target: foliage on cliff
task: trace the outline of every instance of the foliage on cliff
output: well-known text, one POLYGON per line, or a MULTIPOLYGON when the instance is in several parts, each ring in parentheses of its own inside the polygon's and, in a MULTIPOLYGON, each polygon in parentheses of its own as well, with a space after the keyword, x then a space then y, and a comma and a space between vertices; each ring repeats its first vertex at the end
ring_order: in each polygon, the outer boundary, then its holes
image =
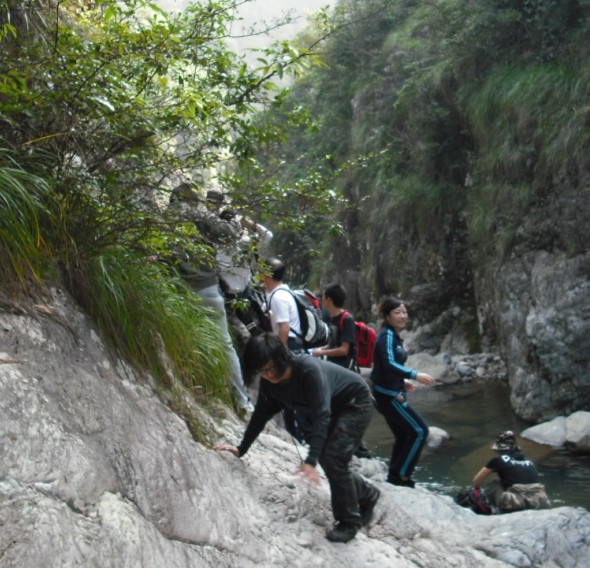
MULTIPOLYGON (((332 37, 322 51, 322 64, 296 81, 290 103, 308 107, 317 127, 314 133, 299 131, 282 151, 286 157, 305 153, 307 162, 285 169, 285 176, 296 177, 301 170, 329 162, 337 175, 335 184, 349 200, 349 206, 335 213, 346 232, 328 240, 321 261, 314 270, 325 279, 334 278, 347 282, 347 272, 365 278, 367 300, 352 308, 366 309, 383 294, 404 294, 430 287, 422 307, 431 312, 459 298, 469 299, 473 294, 471 272, 483 271, 489 262, 506 254, 516 245, 524 215, 561 195, 567 186, 586 193, 590 132, 588 128, 590 77, 585 70, 589 61, 590 2, 573 0, 447 0, 424 3, 410 0, 343 0, 333 15, 341 31, 332 37)), ((554 247, 574 255, 585 249, 584 239, 557 219, 547 233, 523 246, 554 247)))

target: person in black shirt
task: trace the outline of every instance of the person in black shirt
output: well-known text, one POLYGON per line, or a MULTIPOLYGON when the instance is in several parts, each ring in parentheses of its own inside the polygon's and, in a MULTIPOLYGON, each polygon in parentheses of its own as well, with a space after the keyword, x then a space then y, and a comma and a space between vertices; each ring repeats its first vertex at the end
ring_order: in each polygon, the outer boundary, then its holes
POLYGON ((373 407, 369 388, 360 375, 334 364, 318 360, 306 354, 294 355, 274 334, 267 333, 253 337, 249 342, 243 355, 247 378, 258 374, 261 378, 258 398, 255 408, 239 446, 219 445, 216 449, 230 452, 239 457, 244 455, 272 417, 284 408, 309 413, 311 424, 307 439, 309 444, 307 456, 299 468, 302 475, 314 484, 318 482, 317 463, 321 465, 329 482, 333 514, 336 522, 334 527, 327 535, 328 539, 335 542, 347 542, 353 538, 360 527, 369 523, 376 503, 380 494, 379 490, 349 468, 351 459, 370 421, 373 407))
POLYGON ((311 354, 316 357, 326 357, 328 361, 349 369, 359 371, 356 362, 356 330, 354 317, 350 314, 345 312, 343 308, 346 296, 346 289, 340 284, 336 283, 326 287, 322 295, 322 306, 330 314, 330 336, 328 346, 314 349, 311 354))
POLYGON ((502 506, 502 497, 504 492, 515 485, 527 485, 539 483, 538 471, 534 463, 525 457, 517 443, 514 433, 510 431, 503 431, 497 438, 491 448, 499 454, 489 460, 485 466, 475 475, 472 484, 475 489, 479 489, 484 481, 495 472, 500 479, 492 480, 485 488, 490 501, 501 510, 502 506))
MULTIPOLYGON (((356 359, 356 329, 354 317, 343 309, 346 297, 346 290, 343 285, 337 283, 326 286, 322 295, 322 307, 330 314, 330 335, 329 342, 326 347, 313 349, 312 353, 313 357, 325 357, 328 361, 359 373, 361 372, 356 359)), ((355 452, 356 457, 368 458, 372 456, 364 441, 360 442, 355 452)))

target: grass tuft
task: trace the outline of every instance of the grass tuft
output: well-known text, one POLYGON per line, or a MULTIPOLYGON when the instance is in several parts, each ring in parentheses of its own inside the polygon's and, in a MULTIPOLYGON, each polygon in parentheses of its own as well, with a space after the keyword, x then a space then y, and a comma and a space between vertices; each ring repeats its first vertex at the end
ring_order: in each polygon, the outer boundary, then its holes
POLYGON ((42 235, 41 224, 50 214, 45 205, 48 186, 42 179, 20 167, 7 150, 0 148, 0 278, 3 283, 3 287, 21 289, 27 287, 27 283, 33 282, 40 283, 50 253, 42 235))
POLYGON ((149 262, 144 258, 117 249, 97 257, 80 270, 75 287, 78 299, 97 323, 103 335, 113 343, 118 352, 137 366, 150 371, 164 389, 175 391, 177 379, 197 399, 206 402, 212 398, 231 403, 231 392, 229 387, 227 357, 210 309, 202 305, 199 297, 190 290, 179 277, 173 276, 161 265, 149 262))

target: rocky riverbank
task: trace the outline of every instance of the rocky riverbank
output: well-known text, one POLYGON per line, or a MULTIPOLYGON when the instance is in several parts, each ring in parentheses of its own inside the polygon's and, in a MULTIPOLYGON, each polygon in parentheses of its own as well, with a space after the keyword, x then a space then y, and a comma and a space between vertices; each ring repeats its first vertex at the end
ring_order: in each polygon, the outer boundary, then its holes
MULTIPOLYGON (((372 460, 358 460, 354 464, 383 491, 372 523, 347 545, 329 543, 324 536, 331 523, 328 488, 324 479, 319 487, 310 487, 294 474, 299 458, 297 449, 278 427, 269 427, 244 459, 217 453, 193 440, 184 422, 154 395, 145 376, 141 378, 119 361, 112 361, 92 326, 63 293, 56 293, 55 301, 41 311, 0 314, 0 568, 36 568, 41 565, 69 567, 255 567, 417 567, 582 566, 586 562, 590 536, 590 514, 585 509, 568 507, 483 518, 454 504, 451 499, 424 490, 395 487, 384 483, 382 465, 372 460)), ((213 442, 237 442, 245 424, 228 412, 224 418, 209 419, 213 442)))

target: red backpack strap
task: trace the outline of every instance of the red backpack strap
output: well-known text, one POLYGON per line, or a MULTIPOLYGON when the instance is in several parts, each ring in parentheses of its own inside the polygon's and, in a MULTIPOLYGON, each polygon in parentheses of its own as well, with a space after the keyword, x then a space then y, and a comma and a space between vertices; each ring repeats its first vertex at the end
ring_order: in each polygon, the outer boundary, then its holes
POLYGON ((343 329, 344 321, 345 317, 351 314, 348 313, 350 312, 345 311, 341 314, 340 325, 340 329, 343 329))

